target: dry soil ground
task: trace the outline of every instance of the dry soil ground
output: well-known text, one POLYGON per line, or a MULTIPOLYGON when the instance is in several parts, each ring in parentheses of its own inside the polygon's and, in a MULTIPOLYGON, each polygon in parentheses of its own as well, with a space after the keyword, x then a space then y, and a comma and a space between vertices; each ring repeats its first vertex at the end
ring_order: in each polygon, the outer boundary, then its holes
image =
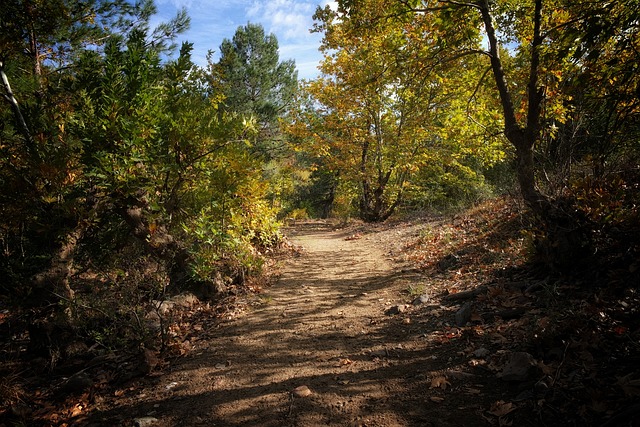
POLYGON ((286 231, 298 251, 282 260, 280 278, 271 286, 238 298, 235 310, 222 318, 177 324, 187 349, 179 359, 153 361, 149 375, 120 383, 110 380, 107 389, 84 398, 90 404, 71 411, 69 425, 96 426, 378 426, 638 426, 640 383, 638 368, 640 325, 636 309, 640 300, 627 271, 621 286, 598 288, 594 276, 607 283, 619 276, 596 266, 593 274, 552 278, 522 264, 525 241, 519 232, 521 219, 507 203, 497 203, 447 221, 417 220, 377 226, 352 225, 343 229, 322 221, 301 222, 286 231), (412 304, 422 294, 421 304, 412 304))
MULTIPOLYGON (((333 224, 315 221, 299 224, 288 230, 289 237, 300 249, 296 255, 285 260, 282 275, 275 285, 265 290, 249 311, 217 326, 216 331, 189 356, 174 364, 169 372, 157 377, 139 393, 119 400, 118 406, 94 414, 90 423, 99 424, 111 422, 160 426, 415 426, 483 425, 482 410, 487 406, 464 372, 455 371, 455 354, 443 353, 434 347, 430 318, 413 318, 411 306, 393 316, 387 311, 410 300, 409 290, 419 288, 420 275, 393 258, 407 235, 415 234, 420 226, 408 224, 361 234, 355 229, 335 229, 333 224), (446 394, 457 378, 463 378, 468 388, 449 403, 446 394)), ((444 307, 433 305, 436 312, 444 307)))

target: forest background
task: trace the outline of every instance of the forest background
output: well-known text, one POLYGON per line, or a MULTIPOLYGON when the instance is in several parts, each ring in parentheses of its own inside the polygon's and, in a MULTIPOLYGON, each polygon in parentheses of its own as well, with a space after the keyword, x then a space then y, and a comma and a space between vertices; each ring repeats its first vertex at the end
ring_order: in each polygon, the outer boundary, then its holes
POLYGON ((0 74, 2 81, 0 136, 0 267, 2 306, 17 310, 29 326, 30 352, 44 357, 51 369, 65 357, 64 343, 73 337, 108 348, 166 345, 166 328, 151 330, 140 321, 153 303, 187 289, 211 300, 247 290, 260 278, 266 255, 282 243, 282 220, 330 216, 376 222, 412 212, 446 212, 501 194, 517 193, 527 213, 522 228, 531 261, 564 273, 604 256, 633 273, 638 269, 640 40, 639 1, 583 2, 572 0, 491 1, 346 0, 316 11, 313 31, 323 34, 321 76, 311 81, 298 81, 294 61, 280 61, 277 39, 255 23, 241 27, 219 47, 219 59, 202 68, 191 61, 192 45, 173 46, 173 40, 190 25, 186 11, 153 29, 148 25, 156 9, 151 0, 132 3, 119 0, 7 1, 0 12, 0 74))

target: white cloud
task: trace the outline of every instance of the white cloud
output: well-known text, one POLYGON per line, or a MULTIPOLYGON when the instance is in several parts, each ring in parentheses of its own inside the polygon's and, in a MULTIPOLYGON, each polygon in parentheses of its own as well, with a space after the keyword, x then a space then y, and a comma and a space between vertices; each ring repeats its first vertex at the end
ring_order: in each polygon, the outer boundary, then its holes
POLYGON ((305 1, 285 0, 276 0, 272 1, 255 1, 247 10, 247 16, 256 22, 262 23, 266 30, 287 39, 298 39, 308 37, 310 28, 312 27, 313 21, 312 17, 317 6, 317 3, 305 1))
POLYGON ((323 8, 328 5, 329 5, 330 9, 334 11, 337 11, 338 7, 338 4, 336 0, 323 0, 322 4, 321 2, 321 7, 323 7, 323 8))
POLYGON ((250 22, 262 25, 267 33, 274 33, 278 39, 281 60, 295 59, 300 78, 313 78, 318 75, 317 66, 321 58, 318 49, 322 35, 309 32, 313 25, 313 15, 317 7, 336 2, 325 0, 157 0, 160 21, 170 19, 178 9, 185 7, 191 19, 191 28, 179 38, 194 43, 193 60, 200 65, 206 65, 206 54, 208 50, 217 51, 223 40, 232 38, 237 28, 250 22))
POLYGON ((188 9, 192 7, 194 3, 194 0, 156 0, 156 4, 159 8, 163 6, 170 5, 176 8, 177 9, 186 8, 188 9))

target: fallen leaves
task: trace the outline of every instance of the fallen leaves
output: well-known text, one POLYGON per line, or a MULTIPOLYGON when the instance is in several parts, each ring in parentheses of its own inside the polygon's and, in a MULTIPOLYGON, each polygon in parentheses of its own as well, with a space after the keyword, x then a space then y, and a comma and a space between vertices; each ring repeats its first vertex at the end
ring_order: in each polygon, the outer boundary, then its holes
POLYGON ((433 378, 431 382, 430 389, 436 388, 440 388, 444 390, 446 390, 448 385, 449 387, 451 384, 447 379, 445 376, 439 376, 434 378, 433 378))
POLYGON ((626 396, 631 397, 636 397, 640 396, 640 379, 633 379, 634 373, 632 373, 622 377, 618 377, 616 383, 623 391, 626 396))
POLYGON ((354 363, 351 359, 347 358, 342 358, 344 359, 340 359, 336 365, 336 367, 346 367, 353 364, 354 363))
POLYGON ((79 403, 78 403, 71 409, 70 414, 71 418, 74 418, 78 416, 83 412, 84 408, 85 408, 83 404, 79 403))
POLYGON ((497 417, 502 417, 510 413, 516 409, 516 407, 512 402, 507 402, 500 400, 493 403, 488 413, 493 415, 497 417))
POLYGON ((498 418, 498 427, 507 427, 513 425, 513 421, 505 417, 517 409, 517 406, 510 402, 506 402, 502 400, 494 402, 488 412, 489 414, 494 416, 498 418))

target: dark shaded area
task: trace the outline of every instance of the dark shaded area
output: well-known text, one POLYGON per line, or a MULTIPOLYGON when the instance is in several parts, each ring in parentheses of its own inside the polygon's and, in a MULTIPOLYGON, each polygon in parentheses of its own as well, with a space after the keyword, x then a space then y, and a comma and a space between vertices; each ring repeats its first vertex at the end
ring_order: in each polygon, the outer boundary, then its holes
MULTIPOLYGON (((44 418, 51 410, 25 398, 34 425, 133 425, 134 418, 148 416, 158 418, 157 426, 253 425, 257 426, 344 425, 472 426, 505 423, 524 426, 587 425, 637 426, 639 364, 638 272, 621 261, 607 270, 600 264, 570 275, 549 271, 518 258, 522 218, 507 206, 498 203, 408 234, 397 234, 404 243, 404 254, 419 254, 422 249, 433 255, 420 264, 413 260, 384 273, 361 260, 363 246, 376 236, 404 228, 402 223, 336 229, 333 223, 305 222, 288 231, 300 238, 311 237, 320 245, 315 251, 298 250, 281 282, 260 295, 265 300, 242 318, 224 315, 229 312, 210 312, 206 318, 191 317, 187 339, 203 344, 180 360, 168 353, 150 370, 126 377, 137 361, 127 357, 114 358, 92 367, 90 361, 45 376, 57 386, 47 393, 57 407, 73 407, 73 402, 86 401, 89 406, 74 417, 59 411, 58 424, 44 418), (388 290, 408 304, 414 297, 396 283, 426 283, 424 291, 430 296, 426 304, 411 306, 396 316, 386 316, 378 297, 388 290), (535 362, 522 377, 502 377, 512 355, 526 353, 535 362), (64 379, 85 369, 95 380, 86 392, 63 387, 64 379), (314 392, 307 398, 294 398, 291 391, 304 384, 314 392), (471 306, 470 317, 460 325, 456 324, 461 306, 471 306), (330 248, 333 238, 353 245, 337 252, 330 248), (369 316, 351 316, 355 311, 370 309, 369 316), (333 266, 339 273, 329 275, 325 266, 333 266), (278 376, 285 369, 293 374, 285 378, 278 376)), ((22 383, 25 395, 34 395, 44 383, 34 379, 22 383)), ((23 419, 13 410, 4 414, 6 422, 23 419)), ((10 333, 11 319, 3 318, 3 333, 10 333)), ((4 356, 16 351, 5 346, 4 356)), ((392 251, 391 239, 383 249, 392 251)))

